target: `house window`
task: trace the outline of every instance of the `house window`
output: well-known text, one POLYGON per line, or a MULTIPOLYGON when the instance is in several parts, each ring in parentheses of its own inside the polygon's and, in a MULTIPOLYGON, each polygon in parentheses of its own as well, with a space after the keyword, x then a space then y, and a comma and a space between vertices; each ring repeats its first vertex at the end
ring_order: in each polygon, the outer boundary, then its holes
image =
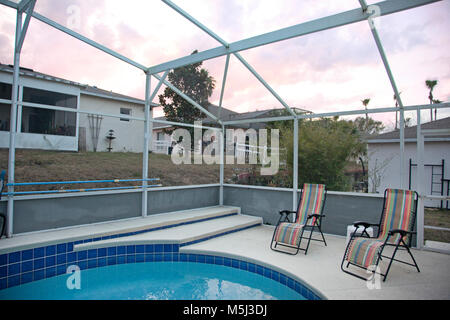
MULTIPOLYGON (((11 104, 0 104, 0 131, 9 131, 10 129, 10 116, 11 104)), ((0 99, 9 100, 11 100, 11 96, 12 86, 11 84, 3 83, 0 82, 0 99)))
POLYGON ((23 101, 32 103, 48 105, 76 109, 77 107, 77 96, 60 93, 32 88, 24 87, 23 90, 23 101))
POLYGON ((0 82, 0 99, 9 100, 11 100, 12 92, 12 86, 11 84, 3 83, 0 82))
MULTIPOLYGON (((124 115, 131 116, 131 109, 127 108, 120 108, 120 114, 124 115)), ((129 119, 121 118, 120 117, 120 121, 124 121, 128 122, 130 121, 129 119)))
POLYGON ((0 131, 9 131, 10 129, 10 115, 11 105, 7 104, 0 104, 0 131))
MULTIPOLYGON (((27 133, 46 134, 50 135, 71 136, 76 136, 76 112, 71 112, 59 111, 39 108, 27 107, 23 107, 22 112, 22 132, 27 133)), ((27 87, 23 87, 23 101, 32 103, 48 105, 68 108, 77 109, 78 100, 77 96, 27 87)))
POLYGON ((39 108, 23 107, 22 112, 22 132, 27 133, 46 134, 50 135, 69 136, 76 137, 76 113, 72 112, 67 112, 44 109, 39 108))

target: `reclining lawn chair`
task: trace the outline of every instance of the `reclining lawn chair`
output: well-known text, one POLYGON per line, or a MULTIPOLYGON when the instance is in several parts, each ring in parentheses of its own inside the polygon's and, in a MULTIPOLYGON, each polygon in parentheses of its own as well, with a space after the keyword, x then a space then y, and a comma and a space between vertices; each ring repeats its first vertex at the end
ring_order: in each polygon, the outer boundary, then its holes
POLYGON ((353 265, 370 271, 375 273, 382 258, 387 258, 389 261, 385 274, 379 273, 385 281, 393 261, 399 262, 416 267, 417 271, 420 272, 419 268, 410 250, 411 243, 413 232, 418 199, 418 194, 414 191, 394 189, 385 189, 383 209, 379 225, 365 222, 354 222, 355 229, 362 227, 364 231, 358 236, 354 231, 347 246, 341 265, 341 269, 345 272, 364 280, 368 279, 348 271, 349 265, 353 265), (414 264, 395 259, 395 256, 399 248, 405 249, 411 257, 414 264), (370 238, 366 230, 368 227, 377 227, 378 233, 375 238, 370 238), (393 246, 394 250, 391 257, 382 255, 386 246, 393 246), (343 267, 345 262, 347 262, 346 268, 343 267))
POLYGON ((295 255, 302 249, 307 253, 311 240, 324 242, 326 247, 326 241, 321 229, 322 218, 324 217, 323 212, 327 191, 325 185, 317 184, 304 184, 300 198, 297 211, 286 210, 280 211, 280 218, 275 229, 270 246, 272 250, 295 255), (307 237, 303 237, 305 229, 310 231, 306 248, 300 248, 301 240, 307 237), (313 239, 312 234, 316 228, 320 233, 323 239, 313 239), (279 250, 277 247, 278 245, 289 248, 296 249, 295 253, 289 252, 289 249, 279 250), (296 214, 295 222, 289 221, 289 214, 296 214))

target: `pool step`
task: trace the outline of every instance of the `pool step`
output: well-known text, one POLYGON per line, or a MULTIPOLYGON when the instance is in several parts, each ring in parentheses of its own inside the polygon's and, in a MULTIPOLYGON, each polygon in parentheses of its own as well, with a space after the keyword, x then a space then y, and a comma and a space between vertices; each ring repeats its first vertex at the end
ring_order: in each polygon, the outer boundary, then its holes
POLYGON ((238 214, 236 215, 228 216, 200 222, 154 231, 139 234, 131 236, 98 241, 74 245, 74 251, 86 250, 116 246, 132 245, 155 244, 177 244, 180 246, 191 244, 230 233, 239 231, 262 224, 262 217, 257 217, 238 214))
POLYGON ((157 229, 172 228, 177 226, 190 224, 239 214, 241 208, 231 206, 212 206, 210 207, 198 208, 151 215, 144 218, 141 217, 123 220, 112 221, 72 227, 56 230, 50 230, 31 234, 17 235, 9 239, 2 239, 0 242, 0 252, 6 253, 24 250, 41 246, 45 246, 57 244, 64 242, 74 242, 75 245, 83 243, 100 241, 108 239, 135 235, 141 233, 157 229))

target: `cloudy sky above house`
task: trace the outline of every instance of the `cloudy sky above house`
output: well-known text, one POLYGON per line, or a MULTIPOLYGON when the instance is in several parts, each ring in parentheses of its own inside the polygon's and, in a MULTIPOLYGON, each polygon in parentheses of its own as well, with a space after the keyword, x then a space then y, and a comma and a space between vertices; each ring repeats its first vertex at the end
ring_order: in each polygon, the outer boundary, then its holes
MULTIPOLYGON (((361 99, 370 98, 369 108, 394 107, 393 92, 368 25, 365 21, 350 25, 245 51, 241 54, 291 107, 303 108, 316 112, 324 112, 363 109, 361 99)), ((201 51, 216 47, 218 43, 161 1, 119 0, 38 0, 34 10, 146 66, 152 66, 190 54, 194 50, 201 51)), ((405 106, 428 103, 428 90, 425 85, 426 79, 435 79, 439 81, 434 91, 434 97, 442 101, 450 101, 450 0, 440 2, 376 19, 377 27, 405 106)), ((143 99, 145 79, 143 72, 36 20, 32 20, 23 49, 20 66, 143 99)), ((174 0, 174 2, 228 42, 232 42, 344 11, 359 8, 358 0, 325 1, 309 0, 283 0, 273 1, 251 0, 174 0)), ((231 57, 223 106, 238 112, 277 108, 283 107, 236 58, 231 57)), ((15 23, 15 11, 0 5, 0 63, 12 64, 15 23)), ((210 101, 218 104, 226 57, 205 61, 203 65, 216 80, 216 88, 210 101)), ((373 116, 393 127, 395 114, 373 116)), ((438 119, 450 115, 450 110, 438 110, 438 119)), ((424 120, 429 121, 429 112, 423 112, 424 120)), ((411 112, 405 116, 415 119, 415 114, 411 112)), ((154 115, 163 115, 158 109, 154 115)))

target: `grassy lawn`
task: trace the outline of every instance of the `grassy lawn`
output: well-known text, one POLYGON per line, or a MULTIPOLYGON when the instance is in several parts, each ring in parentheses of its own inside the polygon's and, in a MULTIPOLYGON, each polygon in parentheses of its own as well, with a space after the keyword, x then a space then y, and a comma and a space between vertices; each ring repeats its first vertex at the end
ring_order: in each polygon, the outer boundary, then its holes
MULTIPOLYGON (((15 172, 16 182, 72 181, 89 180, 100 180, 123 179, 127 178, 138 179, 142 176, 142 154, 135 153, 83 152, 78 153, 66 152, 56 152, 37 150, 17 150, 15 172)), ((219 183, 219 165, 176 165, 172 163, 170 156, 151 153, 149 157, 149 178, 161 178, 160 183, 164 186, 174 186, 219 183)), ((28 190, 71 189, 80 187, 79 185, 65 186, 58 185, 56 186, 39 186, 16 188, 22 191, 28 190)), ((0 170, 8 170, 8 149, 0 149, 0 170)), ((119 184, 84 184, 83 188, 137 185, 140 184, 127 182, 119 184)), ((233 174, 233 169, 240 166, 225 166, 225 178, 231 178, 233 174)))
MULTIPOLYGON (((139 179, 142 174, 142 154, 133 153, 83 152, 78 153, 66 152, 56 152, 37 150, 17 150, 15 175, 18 182, 101 180, 122 179, 128 178, 139 179)), ((176 165, 172 163, 170 156, 151 153, 149 157, 149 177, 154 178, 160 178, 162 186, 175 186, 219 183, 219 165, 176 165)), ((139 185, 140 183, 123 182, 125 183, 67 185, 16 187, 16 191, 47 190, 85 188, 96 188, 139 185)), ((425 213, 425 225, 450 228, 450 210, 426 208, 425 213)), ((450 232, 446 231, 425 229, 425 239, 446 242, 450 242, 450 232)), ((249 165, 225 165, 225 181, 230 180, 235 172, 249 170, 249 165)), ((0 170, 8 170, 8 149, 0 149, 0 170)))
MULTIPOLYGON (((443 209, 425 208, 425 225, 432 226, 447 228, 450 228, 450 210, 443 209)), ((424 233, 425 240, 430 240, 442 242, 450 243, 450 231, 437 230, 425 229, 425 235, 424 233)))

